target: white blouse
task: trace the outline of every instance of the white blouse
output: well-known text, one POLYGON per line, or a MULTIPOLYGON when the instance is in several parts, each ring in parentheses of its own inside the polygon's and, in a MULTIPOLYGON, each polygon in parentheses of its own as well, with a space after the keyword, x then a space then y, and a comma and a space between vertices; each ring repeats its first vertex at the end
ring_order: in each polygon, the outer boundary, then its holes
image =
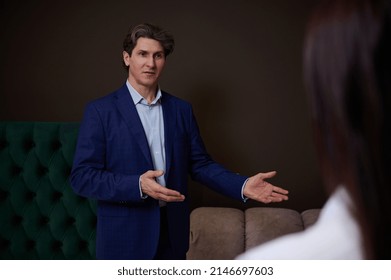
POLYGON ((339 187, 328 200, 321 212, 318 221, 312 226, 301 232, 291 234, 280 237, 251 249, 238 256, 237 259, 258 259, 281 260, 309 260, 313 259, 317 260, 348 259, 364 259, 364 253, 360 229, 358 223, 351 213, 350 209, 352 202, 347 191, 344 187, 339 187))

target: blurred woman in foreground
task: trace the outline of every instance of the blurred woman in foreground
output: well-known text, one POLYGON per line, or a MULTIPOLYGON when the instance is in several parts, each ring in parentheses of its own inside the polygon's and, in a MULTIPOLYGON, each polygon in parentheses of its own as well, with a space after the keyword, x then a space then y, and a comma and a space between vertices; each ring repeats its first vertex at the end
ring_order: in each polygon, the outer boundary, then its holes
POLYGON ((322 2, 312 15, 309 23, 304 52, 304 64, 305 80, 309 93, 316 146, 318 150, 321 170, 325 185, 330 197, 323 209, 316 224, 304 231, 279 238, 252 249, 237 258, 242 259, 391 259, 391 232, 389 228, 391 221, 391 69, 391 8, 389 0, 378 1, 362 0, 335 0, 322 2))

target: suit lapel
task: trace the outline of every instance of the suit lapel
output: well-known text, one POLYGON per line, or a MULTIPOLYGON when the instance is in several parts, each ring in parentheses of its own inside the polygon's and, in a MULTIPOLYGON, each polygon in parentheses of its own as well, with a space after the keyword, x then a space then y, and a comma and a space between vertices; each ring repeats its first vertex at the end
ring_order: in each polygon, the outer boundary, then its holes
POLYGON ((144 129, 135 106, 126 85, 124 85, 118 92, 116 101, 116 105, 118 109, 125 121, 128 126, 131 133, 138 144, 146 159, 149 164, 153 167, 153 164, 147 139, 145 133, 144 129))
POLYGON ((166 172, 165 174, 167 182, 167 176, 168 176, 172 160, 172 154, 174 138, 175 134, 176 116, 177 112, 175 104, 167 93, 162 92, 162 104, 164 123, 165 146, 166 162, 166 172))

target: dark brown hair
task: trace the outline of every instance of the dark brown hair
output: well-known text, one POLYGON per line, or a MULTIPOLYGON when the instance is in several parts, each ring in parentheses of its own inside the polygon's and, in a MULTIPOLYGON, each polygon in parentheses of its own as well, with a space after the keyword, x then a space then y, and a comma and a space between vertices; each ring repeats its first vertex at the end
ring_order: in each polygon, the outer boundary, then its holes
POLYGON ((333 0, 322 2, 312 15, 309 26, 305 44, 304 63, 305 80, 310 96, 315 139, 320 159, 320 164, 325 184, 330 194, 340 184, 346 186, 355 204, 354 213, 358 219, 364 236, 364 246, 367 259, 391 259, 391 232, 389 228, 391 221, 391 105, 390 101, 391 87, 391 17, 390 1, 372 0, 333 0))
MULTIPOLYGON (((127 52, 131 56, 133 50, 136 45, 139 38, 146 38, 153 39, 160 42, 163 48, 166 57, 173 52, 175 44, 173 36, 171 34, 157 26, 149 23, 143 23, 130 28, 128 33, 125 38, 123 44, 123 50, 127 52)), ((129 66, 127 66, 123 63, 124 67, 127 71, 129 66)))

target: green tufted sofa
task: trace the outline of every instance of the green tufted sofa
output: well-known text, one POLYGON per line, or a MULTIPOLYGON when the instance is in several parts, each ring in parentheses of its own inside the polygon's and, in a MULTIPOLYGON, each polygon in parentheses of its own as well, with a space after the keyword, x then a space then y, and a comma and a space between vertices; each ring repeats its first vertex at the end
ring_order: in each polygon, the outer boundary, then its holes
POLYGON ((18 122, 0 122, 0 259, 95 259, 95 245, 96 207, 95 202, 83 198, 74 194, 69 184, 68 179, 72 164, 79 123, 18 122))

